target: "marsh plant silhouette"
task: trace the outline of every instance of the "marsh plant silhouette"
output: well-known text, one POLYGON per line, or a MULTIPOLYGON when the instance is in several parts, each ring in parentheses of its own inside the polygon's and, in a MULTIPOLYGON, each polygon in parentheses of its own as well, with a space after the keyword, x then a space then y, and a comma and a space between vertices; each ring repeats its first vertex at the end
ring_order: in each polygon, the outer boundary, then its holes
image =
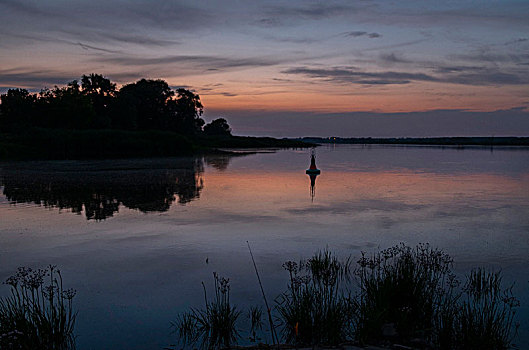
MULTIPOLYGON (((354 268, 350 259, 341 260, 332 252, 325 250, 304 261, 287 261, 283 265, 289 276, 288 289, 275 299, 275 306, 272 310, 275 321, 273 327, 281 331, 281 341, 292 346, 338 346, 346 342, 352 342, 360 345, 371 344, 413 349, 479 350, 483 349, 500 350, 513 348, 518 325, 513 321, 519 303, 512 293, 512 287, 503 285, 500 273, 479 268, 471 271, 462 285, 451 270, 452 258, 442 251, 423 244, 411 247, 401 244, 372 254, 363 253, 354 268)), ((235 345, 242 333, 241 327, 237 325, 239 318, 238 308, 225 297, 220 301, 206 302, 205 309, 194 309, 181 315, 174 325, 183 345, 199 345, 203 348, 220 348, 235 345), (217 309, 224 310, 217 317, 217 309)), ((262 314, 259 308, 254 306, 247 311, 251 321, 249 340, 256 341, 263 339, 262 314)))
POLYGON ((86 169, 79 165, 71 167, 65 165, 60 169, 46 168, 46 164, 34 168, 29 163, 28 168, 8 167, 4 168, 0 175, 4 195, 12 204, 21 203, 30 203, 62 209, 68 209, 77 214, 84 214, 87 219, 103 220, 114 215, 123 206, 143 212, 165 212, 176 202, 183 205, 199 197, 203 187, 203 158, 180 158, 159 164, 148 162, 143 164, 140 160, 122 163, 110 162, 101 162, 98 167, 89 162, 86 169))
POLYGON ((73 308, 73 299, 76 293, 74 289, 65 289, 60 271, 54 265, 47 268, 35 270, 23 267, 19 268, 17 272, 6 280, 5 284, 10 287, 10 295, 0 299, 0 349, 21 349, 64 350, 75 349, 74 329, 76 317, 76 313, 73 308))
MULTIPOLYGON (((203 282, 205 305, 204 309, 193 309, 180 315, 177 320, 173 325, 177 334, 184 345, 200 344, 201 347, 209 349, 216 348, 228 348, 237 341, 240 335, 237 326, 237 321, 242 313, 230 301, 230 286, 229 279, 221 277, 216 273, 213 273, 214 281, 214 296, 212 300, 208 300, 205 286, 203 282)), ((259 315, 254 312, 254 317, 259 315)))

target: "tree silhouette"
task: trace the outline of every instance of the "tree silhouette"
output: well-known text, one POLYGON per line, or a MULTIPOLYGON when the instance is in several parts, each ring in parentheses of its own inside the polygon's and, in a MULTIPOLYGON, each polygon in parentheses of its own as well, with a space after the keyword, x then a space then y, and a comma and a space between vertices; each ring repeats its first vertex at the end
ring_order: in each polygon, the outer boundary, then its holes
MULTIPOLYGON (((120 89, 118 97, 129 106, 130 117, 134 122, 138 129, 144 130, 149 129, 166 129, 171 127, 172 120, 175 116, 175 109, 173 99, 174 93, 166 82, 162 80, 153 80, 141 79, 140 81, 130 84, 124 86, 120 89)), ((123 106, 123 102, 119 105, 123 106)))
POLYGON ((219 118, 214 120, 210 123, 204 126, 204 132, 206 135, 225 136, 231 136, 231 129, 227 122, 224 118, 219 118))
POLYGON ((93 73, 89 75, 83 75, 81 81, 82 93, 90 98, 95 114, 95 118, 93 122, 93 127, 98 128, 107 128, 111 126, 111 122, 110 113, 113 101, 116 94, 116 85, 102 75, 93 73))
POLYGON ((178 131, 187 134, 196 134, 202 131, 202 127, 205 123, 203 119, 200 118, 203 113, 203 106, 198 95, 186 89, 180 88, 177 91, 178 99, 176 102, 176 108, 178 119, 178 131))
POLYGON ((93 127, 93 121, 95 116, 95 112, 89 97, 82 94, 80 86, 76 80, 70 82, 67 86, 61 88, 56 86, 52 89, 44 89, 37 95, 37 114, 35 117, 35 126, 39 126, 49 128, 78 129, 85 129, 93 127))
POLYGON ((20 89, 9 89, 6 94, 2 94, 0 97, 0 130, 5 131, 13 131, 18 127, 24 127, 29 125, 32 121, 33 110, 35 100, 35 96, 29 93, 29 91, 25 89, 20 89))

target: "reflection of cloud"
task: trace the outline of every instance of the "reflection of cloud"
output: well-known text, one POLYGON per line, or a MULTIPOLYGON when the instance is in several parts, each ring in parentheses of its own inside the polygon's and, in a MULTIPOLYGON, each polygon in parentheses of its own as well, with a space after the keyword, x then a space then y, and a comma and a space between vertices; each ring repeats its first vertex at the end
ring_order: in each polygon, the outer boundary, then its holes
POLYGON ((171 224, 180 225, 189 225, 204 224, 204 218, 207 217, 207 225, 213 225, 235 223, 255 223, 270 222, 275 223, 282 219, 278 216, 268 215, 250 214, 229 212, 220 210, 211 209, 204 212, 198 217, 181 216, 179 217, 173 216, 166 218, 171 224))
POLYGON ((413 210, 418 210, 425 207, 421 205, 415 205, 392 201, 385 200, 365 199, 359 200, 335 203, 330 205, 313 205, 309 207, 287 209, 286 212, 295 215, 312 215, 320 213, 323 214, 329 214, 344 215, 353 213, 373 210, 376 211, 389 212, 413 210))

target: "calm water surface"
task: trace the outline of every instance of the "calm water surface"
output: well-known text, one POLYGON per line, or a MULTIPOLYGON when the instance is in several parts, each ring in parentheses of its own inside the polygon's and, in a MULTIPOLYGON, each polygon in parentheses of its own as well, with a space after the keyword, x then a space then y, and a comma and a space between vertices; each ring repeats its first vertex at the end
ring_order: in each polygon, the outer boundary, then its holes
MULTIPOLYGON (((231 279, 233 300, 243 305, 262 303, 246 243, 250 242, 270 299, 285 288, 287 276, 280 266, 284 260, 308 257, 317 250, 327 247, 343 256, 386 247, 402 242, 411 245, 424 241, 446 250, 456 261, 455 270, 461 275, 474 266, 502 268, 507 282, 516 281, 515 292, 520 299, 519 320, 522 324, 518 344, 525 348, 529 338, 529 149, 505 149, 362 146, 321 146, 317 150, 317 164, 323 173, 315 179, 314 190, 304 170, 309 166, 309 150, 284 150, 232 157, 181 158, 152 160, 27 162, 0 164, 0 279, 4 280, 20 266, 39 267, 54 264, 60 266, 67 286, 77 288, 76 305, 79 311, 77 329, 79 349, 160 349, 175 342, 169 323, 188 306, 202 306, 201 281, 211 286, 213 270, 231 279)), ((0 296, 7 293, 6 286, 0 286, 0 296)))

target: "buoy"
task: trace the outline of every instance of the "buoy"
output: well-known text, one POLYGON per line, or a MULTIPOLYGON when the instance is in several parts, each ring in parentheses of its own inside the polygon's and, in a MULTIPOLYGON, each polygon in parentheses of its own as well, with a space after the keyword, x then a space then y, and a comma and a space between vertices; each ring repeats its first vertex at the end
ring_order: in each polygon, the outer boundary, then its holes
POLYGON ((315 162, 315 157, 314 153, 312 153, 311 158, 311 163, 309 169, 306 170, 306 174, 312 175, 310 174, 316 175, 321 173, 322 172, 318 169, 317 168, 315 162))

